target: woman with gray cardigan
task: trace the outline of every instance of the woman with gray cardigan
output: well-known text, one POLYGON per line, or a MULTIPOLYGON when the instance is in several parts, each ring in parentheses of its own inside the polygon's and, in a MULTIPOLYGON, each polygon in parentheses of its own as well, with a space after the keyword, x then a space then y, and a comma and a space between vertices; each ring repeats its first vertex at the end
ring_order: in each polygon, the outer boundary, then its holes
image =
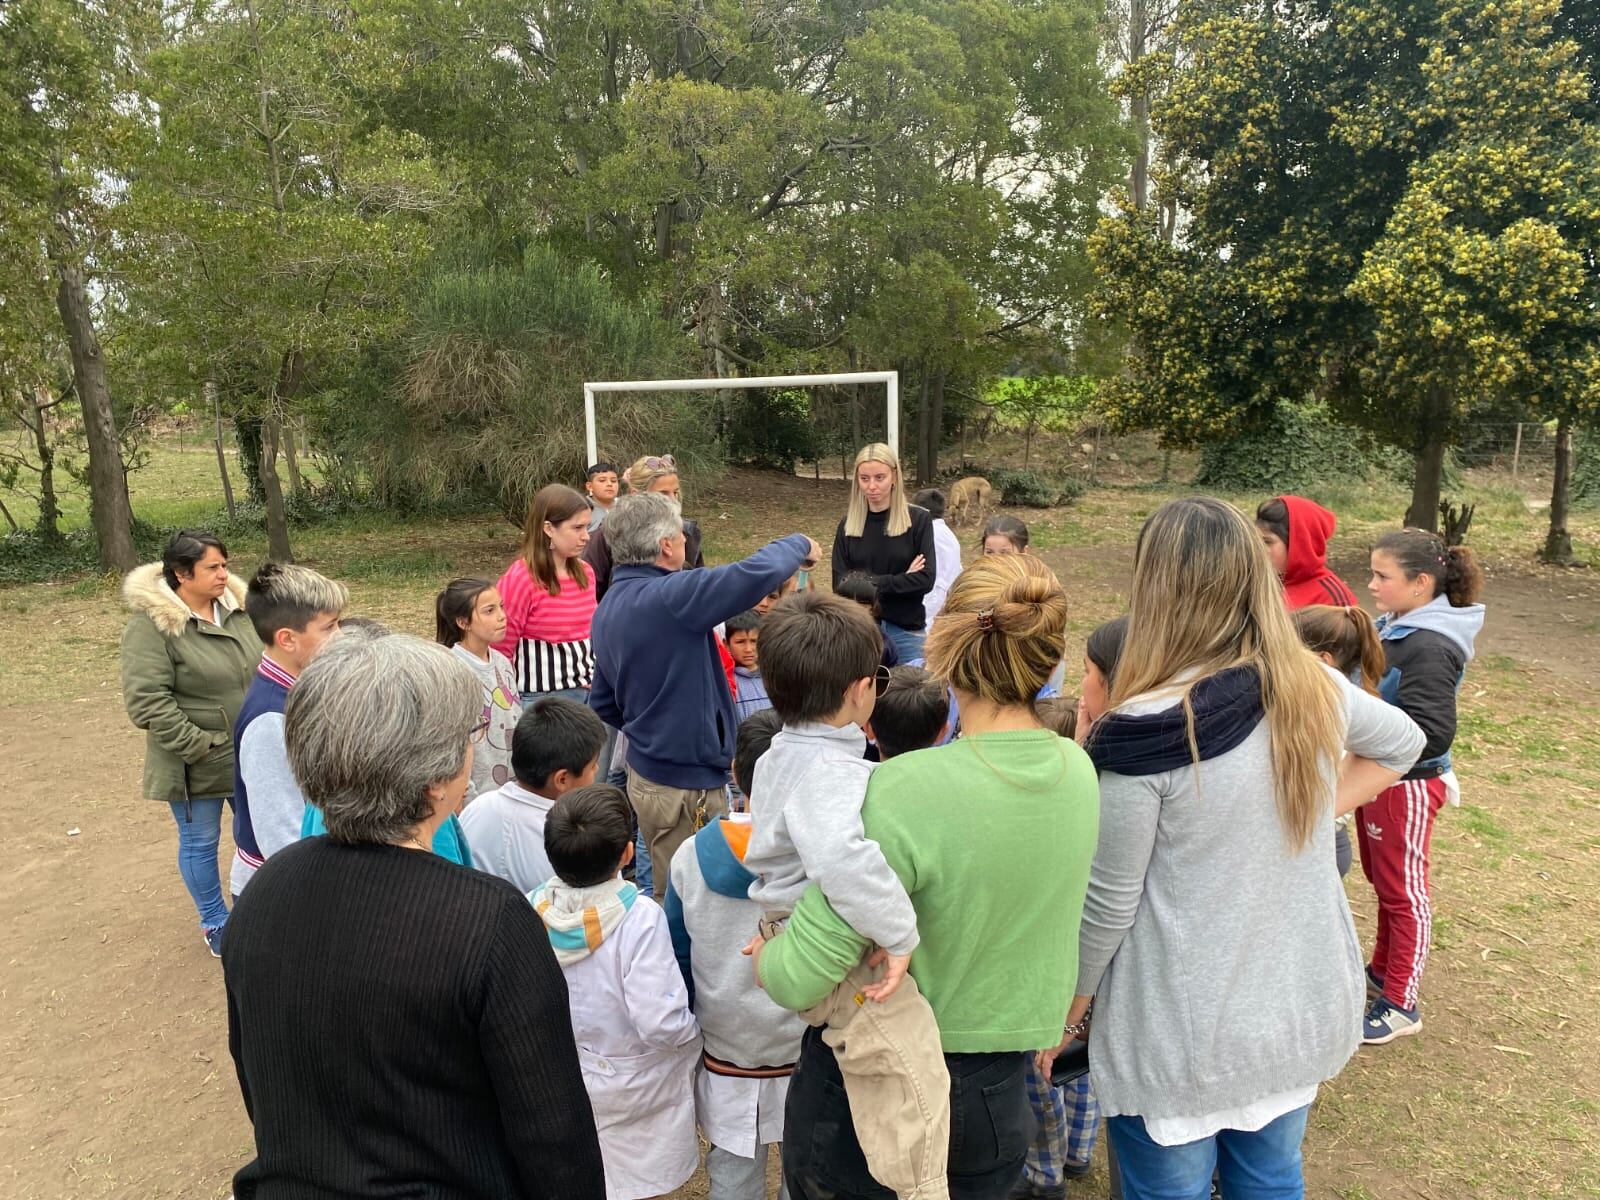
POLYGON ((1408 770, 1422 749, 1423 735, 1411 720, 1322 665, 1298 642, 1259 538, 1242 513, 1213 498, 1189 498, 1165 503, 1146 523, 1138 539, 1127 637, 1107 715, 1096 724, 1087 747, 1101 774, 1101 829, 1081 926, 1078 986, 1064 1041, 1083 1034, 1090 1001, 1095 1000, 1089 1062, 1129 1199, 1207 1196, 1214 1168, 1224 1195, 1241 1200, 1303 1197, 1300 1144, 1319 1083, 1338 1074, 1361 1042, 1363 960, 1333 855, 1334 817, 1371 797, 1408 770))

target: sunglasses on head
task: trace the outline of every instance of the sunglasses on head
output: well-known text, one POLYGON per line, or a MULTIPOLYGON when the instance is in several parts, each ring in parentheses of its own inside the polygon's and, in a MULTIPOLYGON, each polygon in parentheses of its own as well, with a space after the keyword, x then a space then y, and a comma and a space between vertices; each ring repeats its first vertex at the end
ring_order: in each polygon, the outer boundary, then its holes
POLYGON ((672 469, 676 467, 675 457, 670 454, 659 456, 649 456, 644 459, 645 466, 650 470, 672 469))
POLYGON ((877 667, 874 677, 874 693, 876 698, 882 698, 888 689, 891 679, 890 668, 881 664, 877 667))

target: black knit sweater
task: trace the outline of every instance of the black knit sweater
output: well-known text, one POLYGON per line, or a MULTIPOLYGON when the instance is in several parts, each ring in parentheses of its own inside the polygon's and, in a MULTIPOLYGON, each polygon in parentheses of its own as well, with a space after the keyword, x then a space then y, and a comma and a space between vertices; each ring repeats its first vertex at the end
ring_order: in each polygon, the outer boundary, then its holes
POLYGON ((423 1196, 454 1200, 604 1200, 605 1188, 600 1152, 571 1030, 565 982, 539 917, 512 885, 421 851, 374 845, 346 846, 318 836, 273 855, 241 896, 226 929, 223 951, 231 1050, 254 1131, 257 1157, 236 1174, 233 1190, 239 1199, 423 1196))
POLYGON ((836 531, 832 557, 832 579, 836 583, 850 572, 860 571, 871 575, 878 588, 880 609, 883 619, 907 630, 923 630, 925 623, 924 599, 935 583, 936 563, 932 519, 926 509, 909 505, 910 527, 905 533, 892 537, 886 534, 887 514, 868 511, 862 537, 846 537, 842 518, 836 531), (922 571, 907 573, 907 568, 919 553, 926 559, 922 571))

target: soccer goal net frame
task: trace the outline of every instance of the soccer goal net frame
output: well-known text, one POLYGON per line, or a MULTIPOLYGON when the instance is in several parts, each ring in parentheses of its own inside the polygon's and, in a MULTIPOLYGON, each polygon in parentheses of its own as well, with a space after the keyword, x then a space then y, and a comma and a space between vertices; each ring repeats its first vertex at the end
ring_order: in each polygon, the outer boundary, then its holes
POLYGON ((597 394, 632 392, 656 392, 798 387, 812 388, 845 384, 883 383, 886 390, 887 445, 899 455, 899 414, 898 371, 863 372, 673 380, 589 381, 584 383, 587 464, 598 462, 596 399, 597 394))

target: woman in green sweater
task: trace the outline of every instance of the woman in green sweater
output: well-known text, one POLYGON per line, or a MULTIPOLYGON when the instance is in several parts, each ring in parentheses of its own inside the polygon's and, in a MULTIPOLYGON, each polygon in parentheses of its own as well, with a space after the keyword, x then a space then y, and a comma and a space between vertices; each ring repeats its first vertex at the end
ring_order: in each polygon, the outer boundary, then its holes
MULTIPOLYGON (((1098 829, 1098 789, 1093 767, 1078 746, 1041 727, 1031 703, 1062 657, 1067 603, 1055 575, 1032 555, 981 558, 959 577, 927 642, 927 666, 954 690, 964 735, 957 742, 896 757, 875 771, 862 812, 864 826, 908 891, 917 916, 920 941, 909 965, 938 1022, 951 1080, 950 1195, 958 1200, 1001 1200, 1017 1181, 1035 1122, 1023 1087, 1027 1054, 1060 1041, 1077 969, 1077 932, 1098 829), (1048 871, 1020 872, 1024 860, 1051 863, 1048 871)), ((833 1055, 815 1028, 807 1032, 787 1101, 783 1157, 785 1180, 793 1200, 833 1197, 893 1197, 867 1171, 833 1055)), ((813 885, 800 901, 784 932, 759 951, 758 977, 775 1001, 797 1011, 819 1002, 846 974, 867 947, 813 885)))

